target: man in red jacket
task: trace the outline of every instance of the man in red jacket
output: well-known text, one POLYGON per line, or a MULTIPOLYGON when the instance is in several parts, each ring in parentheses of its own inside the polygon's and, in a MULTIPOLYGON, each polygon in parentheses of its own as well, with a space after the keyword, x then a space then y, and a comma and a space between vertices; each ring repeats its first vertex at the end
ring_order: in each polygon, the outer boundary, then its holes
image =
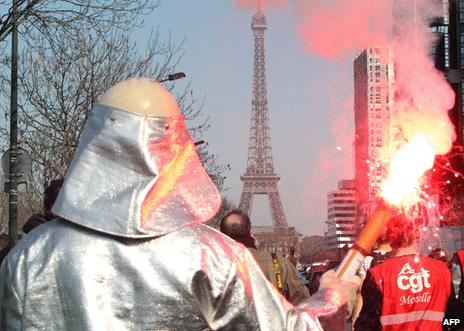
POLYGON ((425 256, 418 255, 416 246, 417 232, 414 223, 399 215, 392 218, 387 227, 386 236, 394 252, 394 257, 368 270, 361 292, 364 304, 355 325, 355 330, 429 330, 442 330, 442 323, 446 310, 448 302, 452 297, 451 274, 445 263, 425 256))

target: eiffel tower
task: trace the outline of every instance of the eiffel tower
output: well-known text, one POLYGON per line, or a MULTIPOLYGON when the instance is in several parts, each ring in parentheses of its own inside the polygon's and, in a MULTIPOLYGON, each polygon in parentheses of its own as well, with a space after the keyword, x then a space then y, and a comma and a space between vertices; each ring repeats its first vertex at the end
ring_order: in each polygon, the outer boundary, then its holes
POLYGON ((288 224, 283 209, 277 185, 280 178, 275 172, 273 162, 267 102, 265 64, 264 35, 267 25, 265 16, 261 12, 260 0, 258 2, 257 11, 252 20, 251 26, 254 38, 254 59, 252 101, 250 132, 247 165, 245 174, 240 177, 243 182, 243 188, 240 200, 239 208, 249 215, 251 214, 253 198, 255 194, 266 194, 268 198, 273 224, 276 229, 288 229, 288 224))

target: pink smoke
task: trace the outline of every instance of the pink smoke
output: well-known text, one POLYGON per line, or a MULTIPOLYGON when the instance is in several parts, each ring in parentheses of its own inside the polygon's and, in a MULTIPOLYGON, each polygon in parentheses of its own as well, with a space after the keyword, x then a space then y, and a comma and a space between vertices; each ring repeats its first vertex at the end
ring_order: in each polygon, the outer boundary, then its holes
MULTIPOLYGON (((429 24, 435 17, 442 17, 446 10, 438 1, 421 0, 294 0, 290 4, 301 21, 297 31, 303 42, 303 50, 333 60, 371 47, 388 49, 390 55, 383 60, 394 68, 394 73, 391 99, 392 105, 390 125, 394 131, 401 132, 400 139, 393 135, 391 145, 398 146, 411 139, 418 134, 424 134, 432 145, 437 154, 447 154, 455 138, 455 130, 448 116, 448 110, 452 108, 455 100, 454 93, 442 73, 435 69, 430 54, 436 37, 429 30, 429 24)), ((312 189, 319 187, 320 173, 330 173, 337 167, 341 167, 348 158, 337 160, 337 155, 332 148, 339 144, 321 149, 318 172, 314 174, 314 182, 309 193, 320 194, 312 189)), ((241 8, 256 9, 256 1, 236 0, 241 8)), ((274 6, 285 7, 285 1, 273 1, 262 1, 267 7, 274 6)), ((335 137, 344 137, 337 129, 332 128, 335 137)), ((346 111, 352 116, 353 108, 346 111)))
POLYGON ((333 1, 321 0, 316 0, 312 1, 300 1, 295 4, 297 13, 303 18, 298 33, 304 42, 304 50, 308 52, 315 53, 329 59, 333 59, 338 56, 348 51, 362 49, 376 45, 380 45, 385 44, 388 39, 389 33, 386 27, 391 26, 392 16, 385 13, 391 13, 390 2, 379 0, 372 1, 358 0, 337 0, 333 1))
MULTIPOLYGON (((309 181, 305 187, 304 193, 305 201, 312 201, 310 205, 304 205, 305 214, 309 219, 318 220, 327 219, 327 183, 330 182, 330 191, 335 190, 339 180, 353 178, 353 171, 354 167, 352 155, 353 151, 353 138, 354 134, 352 117, 353 99, 346 100, 342 99, 337 88, 337 82, 332 81, 327 85, 330 90, 330 129, 331 135, 327 141, 320 143, 316 163, 309 170, 311 173, 309 181)), ((314 224, 308 225, 311 230, 316 226, 314 224)))
POLYGON ((370 1, 360 0, 316 0, 312 1, 296 0, 295 9, 302 20, 298 32, 303 41, 305 51, 315 53, 327 59, 332 59, 354 51, 372 47, 388 48, 390 52, 390 59, 386 59, 394 68, 394 110, 392 114, 392 122, 407 140, 420 131, 427 135, 438 154, 447 154, 455 137, 454 128, 446 112, 454 106, 454 93, 441 72, 435 69, 430 54, 436 37, 429 31, 429 23, 436 17, 442 17, 446 9, 437 2, 425 0, 403 0, 399 1, 383 0, 370 1), (404 121, 405 117, 409 117, 410 121, 404 121))
POLYGON ((286 7, 287 1, 285 0, 236 0, 237 5, 240 9, 256 11, 259 6, 261 10, 265 11, 270 8, 282 8, 286 7))

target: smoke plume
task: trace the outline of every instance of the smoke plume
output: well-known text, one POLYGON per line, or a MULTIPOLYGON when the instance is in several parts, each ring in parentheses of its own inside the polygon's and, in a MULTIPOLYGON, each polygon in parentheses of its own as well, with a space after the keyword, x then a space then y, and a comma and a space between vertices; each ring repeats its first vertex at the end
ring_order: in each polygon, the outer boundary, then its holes
POLYGON ((419 133, 425 134, 433 145, 437 154, 447 154, 455 137, 455 130, 446 112, 454 106, 454 93, 441 72, 436 70, 430 55, 437 37, 429 31, 429 24, 438 17, 442 17, 447 10, 440 1, 420 0, 378 0, 374 1, 354 0, 315 0, 313 1, 296 1, 295 6, 300 17, 301 22, 298 32, 304 43, 304 51, 315 53, 327 59, 333 59, 354 51, 372 47, 386 48, 390 50, 390 58, 384 60, 394 67, 394 80, 393 89, 394 99, 391 124, 392 132, 402 132, 389 138, 400 137, 404 141, 394 141, 393 145, 398 147, 419 133))
POLYGON ((236 0, 237 5, 241 9, 247 10, 251 10, 255 11, 259 8, 264 11, 271 8, 285 8, 287 4, 287 0, 236 0))

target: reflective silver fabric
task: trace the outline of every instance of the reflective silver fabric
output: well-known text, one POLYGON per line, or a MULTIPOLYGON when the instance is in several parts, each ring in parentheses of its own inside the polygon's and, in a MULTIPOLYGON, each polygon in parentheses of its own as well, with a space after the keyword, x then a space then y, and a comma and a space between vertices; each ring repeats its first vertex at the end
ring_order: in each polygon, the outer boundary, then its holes
MULTIPOLYGON (((335 316, 339 307, 336 300, 330 300, 330 292, 320 293, 301 306, 294 308, 282 298, 262 274, 249 252, 240 245, 205 225, 188 227, 154 239, 115 238, 73 224, 64 220, 58 219, 36 229, 17 245, 2 266, 0 277, 0 296, 2 304, 0 321, 7 330, 215 330, 321 330, 316 317, 322 315, 335 316)), ((338 324, 325 330, 342 330, 345 324, 338 319, 338 324)))
POLYGON ((97 104, 81 136, 80 142, 66 176, 64 185, 53 208, 54 213, 75 223, 103 232, 126 237, 153 237, 168 233, 183 226, 202 223, 213 217, 220 204, 220 195, 201 164, 192 141, 183 122, 183 118, 174 119, 142 116, 97 104), (164 169, 166 173, 163 177, 159 175, 164 169))
POLYGON ((450 269, 451 269, 452 281, 454 291, 456 298, 457 299, 458 299, 460 291, 461 282, 463 278, 462 276, 460 263, 459 259, 457 255, 454 256, 456 257, 452 259, 450 269))
POLYGON ((290 330, 320 330, 323 322, 327 330, 345 330, 342 301, 337 292, 323 291, 294 309, 267 281, 247 249, 216 231, 202 224, 216 210, 218 194, 195 155, 191 154, 191 141, 181 120, 151 119, 99 105, 87 126, 54 210, 61 217, 35 229, 13 248, 0 268, 0 330, 290 330))

